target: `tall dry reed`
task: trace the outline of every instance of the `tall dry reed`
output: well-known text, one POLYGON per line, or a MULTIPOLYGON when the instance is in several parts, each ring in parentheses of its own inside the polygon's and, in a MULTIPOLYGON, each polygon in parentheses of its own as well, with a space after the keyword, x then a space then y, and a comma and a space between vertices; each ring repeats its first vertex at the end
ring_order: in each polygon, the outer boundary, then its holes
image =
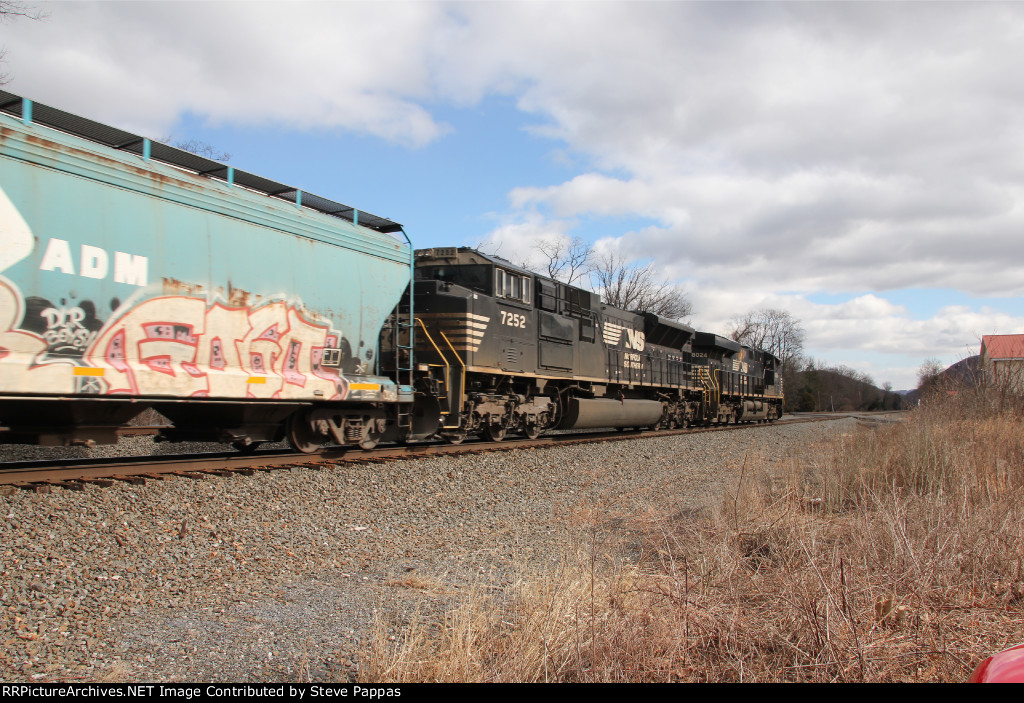
POLYGON ((961 397, 938 395, 898 424, 853 430, 777 465, 749 465, 733 491, 705 512, 638 517, 621 525, 623 540, 599 538, 596 524, 552 572, 525 574, 516 587, 498 597, 477 592, 448 611, 442 621, 414 621, 395 642, 383 636, 384 622, 361 658, 361 680, 420 681, 963 681, 983 655, 1024 640, 1024 435, 1019 417, 961 397))

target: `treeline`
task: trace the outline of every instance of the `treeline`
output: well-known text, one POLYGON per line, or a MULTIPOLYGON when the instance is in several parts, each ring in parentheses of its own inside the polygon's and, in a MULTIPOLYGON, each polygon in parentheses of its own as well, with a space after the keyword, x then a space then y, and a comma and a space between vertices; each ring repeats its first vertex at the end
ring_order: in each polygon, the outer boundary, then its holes
POLYGON ((891 384, 886 383, 883 388, 877 387, 869 375, 846 366, 820 366, 814 359, 801 359, 792 361, 783 373, 785 386, 786 410, 790 412, 892 410, 904 409, 904 397, 892 391, 891 384))
POLYGON ((732 339, 770 352, 780 359, 786 400, 785 409, 790 412, 882 410, 898 410, 904 408, 904 399, 900 394, 892 392, 891 384, 885 383, 883 388, 876 387, 872 378, 866 374, 846 366, 824 366, 803 354, 805 332, 800 322, 785 310, 774 308, 761 308, 734 319, 727 334, 732 339))

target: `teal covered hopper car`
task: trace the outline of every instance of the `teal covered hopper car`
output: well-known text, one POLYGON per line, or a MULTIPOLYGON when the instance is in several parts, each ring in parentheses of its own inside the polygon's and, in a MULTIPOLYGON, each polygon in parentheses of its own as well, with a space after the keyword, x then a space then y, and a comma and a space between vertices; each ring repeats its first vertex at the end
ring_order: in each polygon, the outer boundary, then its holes
POLYGON ((116 429, 149 406, 173 422, 166 439, 211 439, 247 447, 288 436, 309 450, 317 426, 344 442, 372 446, 382 435, 397 403, 411 401, 410 369, 380 368, 379 334, 411 281, 412 250, 400 224, 6 92, 0 92, 0 419, 3 441, 60 444, 114 441, 116 429))

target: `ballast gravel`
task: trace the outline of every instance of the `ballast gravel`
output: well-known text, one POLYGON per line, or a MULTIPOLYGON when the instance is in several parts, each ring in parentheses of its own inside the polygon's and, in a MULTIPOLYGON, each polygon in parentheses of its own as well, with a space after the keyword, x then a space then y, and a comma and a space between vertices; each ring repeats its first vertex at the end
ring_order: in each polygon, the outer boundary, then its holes
POLYGON ((527 564, 539 569, 559 556, 597 510, 610 515, 667 506, 686 512, 719 500, 735 481, 746 459, 778 460, 832 434, 850 431, 854 419, 827 422, 753 427, 743 431, 720 432, 311 469, 297 468, 199 480, 181 479, 37 493, 19 490, 1 497, 0 566, 0 681, 248 682, 345 680, 357 674, 359 645, 373 630, 375 617, 397 622, 414 610, 443 607, 450 597, 469 587, 501 589, 527 564))

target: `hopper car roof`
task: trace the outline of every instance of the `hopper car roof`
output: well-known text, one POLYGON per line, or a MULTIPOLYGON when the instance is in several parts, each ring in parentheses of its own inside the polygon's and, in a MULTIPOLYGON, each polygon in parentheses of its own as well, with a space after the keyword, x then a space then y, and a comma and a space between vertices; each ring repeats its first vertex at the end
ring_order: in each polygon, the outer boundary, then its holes
MULTIPOLYGON (((294 203, 301 201, 302 206, 384 233, 396 233, 402 231, 402 225, 392 221, 290 186, 282 184, 166 144, 150 140, 149 158, 201 175, 233 183, 260 193, 294 203)), ((56 129, 108 147, 143 156, 147 138, 33 101, 30 116, 31 122, 56 129)), ((0 112, 24 119, 25 98, 0 89, 0 112)))

